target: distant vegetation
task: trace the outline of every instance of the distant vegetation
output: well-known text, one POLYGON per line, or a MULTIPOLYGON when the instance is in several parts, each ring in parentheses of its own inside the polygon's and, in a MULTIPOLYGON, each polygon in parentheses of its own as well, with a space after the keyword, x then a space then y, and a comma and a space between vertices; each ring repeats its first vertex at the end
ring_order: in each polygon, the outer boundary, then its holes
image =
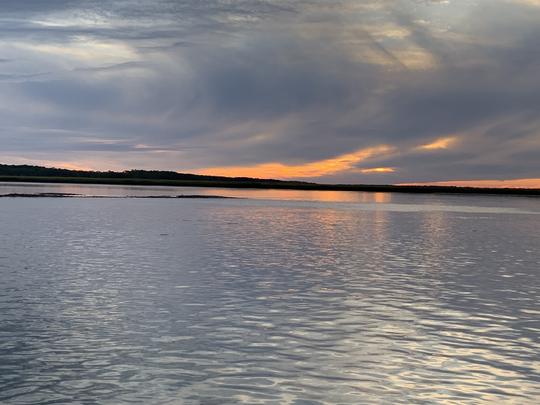
POLYGON ((227 181, 261 181, 282 182, 277 180, 263 180, 247 178, 233 178, 217 176, 211 176, 181 173, 170 171, 144 170, 131 170, 119 172, 111 171, 90 171, 74 170, 26 165, 4 165, 0 164, 0 176, 15 176, 38 177, 60 177, 83 178, 106 179, 134 179, 157 180, 182 180, 227 181))
POLYGON ((287 181, 241 177, 208 176, 167 171, 130 170, 121 172, 107 171, 89 171, 73 170, 26 165, 0 165, 0 181, 23 182, 70 183, 141 185, 187 186, 200 187, 217 187, 240 188, 319 190, 351 191, 390 192, 426 193, 476 193, 489 194, 540 195, 540 189, 490 188, 457 187, 449 186, 408 186, 386 185, 338 184, 323 184, 295 181, 287 181))

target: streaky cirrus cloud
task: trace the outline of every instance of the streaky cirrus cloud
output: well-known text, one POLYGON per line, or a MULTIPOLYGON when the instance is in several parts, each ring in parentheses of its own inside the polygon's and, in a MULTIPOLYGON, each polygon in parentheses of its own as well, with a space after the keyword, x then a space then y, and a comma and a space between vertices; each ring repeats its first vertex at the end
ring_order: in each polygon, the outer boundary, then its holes
POLYGON ((36 163, 99 169, 148 168, 246 176, 292 178, 322 181, 386 183, 534 179, 540 174, 540 89, 539 68, 540 8, 537 1, 495 0, 491 2, 395 0, 342 1, 294 0, 193 1, 149 0, 120 2, 61 0, 20 2, 4 0, 0 17, 0 161, 10 163, 36 163))

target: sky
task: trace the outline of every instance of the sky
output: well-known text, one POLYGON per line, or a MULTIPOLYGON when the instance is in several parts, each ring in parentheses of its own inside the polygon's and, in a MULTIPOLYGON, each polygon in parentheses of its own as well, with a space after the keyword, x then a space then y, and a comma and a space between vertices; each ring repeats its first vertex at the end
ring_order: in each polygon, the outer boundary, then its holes
POLYGON ((27 164, 98 170, 152 169, 233 176, 307 180, 328 183, 424 183, 540 187, 540 0, 187 0, 0 0, 0 163, 27 164))

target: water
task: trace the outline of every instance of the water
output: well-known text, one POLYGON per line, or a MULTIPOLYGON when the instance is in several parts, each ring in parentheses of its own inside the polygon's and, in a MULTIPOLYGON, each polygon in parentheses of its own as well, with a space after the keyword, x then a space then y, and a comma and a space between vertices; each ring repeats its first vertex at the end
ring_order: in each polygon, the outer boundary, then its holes
POLYGON ((538 198, 277 191, 155 188, 10 184, 0 186, 0 192, 75 192, 86 195, 216 194, 254 198, 232 200, 45 198, 0 198, 0 404, 259 404, 367 404, 480 403, 537 404, 540 400, 540 202, 538 198))

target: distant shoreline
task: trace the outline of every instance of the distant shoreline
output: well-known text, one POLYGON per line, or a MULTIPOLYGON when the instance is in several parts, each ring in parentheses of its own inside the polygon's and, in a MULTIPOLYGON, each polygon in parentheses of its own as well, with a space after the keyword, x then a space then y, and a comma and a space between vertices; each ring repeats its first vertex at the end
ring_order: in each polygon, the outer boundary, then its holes
POLYGON ((176 195, 159 195, 137 196, 133 196, 129 195, 125 196, 87 195, 71 193, 51 192, 44 192, 42 193, 14 193, 0 194, 0 198, 88 198, 92 199, 109 198, 134 199, 237 199, 240 197, 234 197, 215 195, 199 195, 195 194, 183 195, 184 194, 176 195))
POLYGON ((49 176, 0 176, 0 182, 46 183, 77 184, 91 184, 114 185, 195 187, 234 188, 306 190, 319 191, 348 191, 371 192, 390 192, 424 194, 473 194, 496 195, 540 196, 540 189, 514 188, 492 188, 449 186, 411 185, 366 185, 344 184, 323 184, 303 182, 293 182, 274 180, 239 178, 190 179, 181 180, 165 179, 119 178, 108 178, 49 176))

